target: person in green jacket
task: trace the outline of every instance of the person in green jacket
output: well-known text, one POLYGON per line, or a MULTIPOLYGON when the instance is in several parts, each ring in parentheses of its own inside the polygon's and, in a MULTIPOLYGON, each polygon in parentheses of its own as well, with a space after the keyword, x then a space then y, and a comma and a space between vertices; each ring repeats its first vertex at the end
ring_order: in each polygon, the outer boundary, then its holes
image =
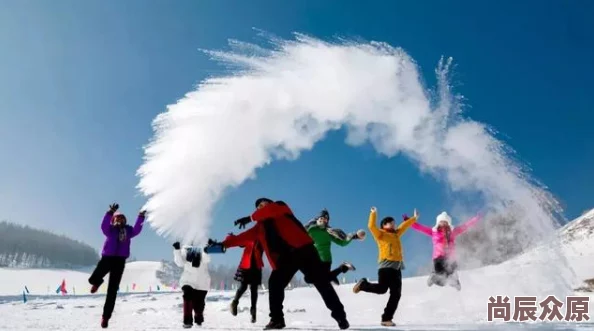
POLYGON ((331 281, 336 284, 339 284, 337 276, 350 270, 355 270, 355 267, 349 262, 343 262, 338 268, 331 270, 332 261, 331 246, 334 243, 340 246, 345 246, 349 244, 354 240, 363 240, 365 237, 365 233, 362 229, 353 233, 347 234, 340 229, 329 227, 330 214, 326 209, 323 209, 318 216, 306 223, 305 227, 308 233, 313 240, 321 260, 326 267, 331 276, 331 281))

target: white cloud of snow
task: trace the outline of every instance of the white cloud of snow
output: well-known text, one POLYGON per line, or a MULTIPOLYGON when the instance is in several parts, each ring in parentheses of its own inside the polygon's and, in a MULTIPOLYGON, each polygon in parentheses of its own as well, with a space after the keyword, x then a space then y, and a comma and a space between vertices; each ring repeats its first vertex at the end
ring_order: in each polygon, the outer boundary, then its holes
POLYGON ((436 70, 438 84, 434 99, 422 83, 419 70, 411 57, 401 49, 382 43, 326 42, 297 33, 294 41, 273 39, 274 48, 270 49, 235 41, 230 43, 232 51, 207 51, 213 58, 224 62, 237 70, 227 76, 207 79, 154 120, 155 137, 146 148, 145 162, 138 171, 140 177, 139 188, 148 199, 149 222, 159 233, 197 242, 205 241, 211 221, 210 215, 213 204, 220 199, 226 188, 235 187, 254 175, 256 169, 265 166, 277 158, 298 158, 301 152, 310 149, 330 131, 344 127, 348 129, 347 143, 352 146, 370 142, 378 152, 390 157, 402 153, 411 159, 423 170, 435 175, 454 191, 468 191, 482 194, 490 209, 501 210, 511 202, 524 208, 526 214, 523 224, 535 238, 541 238, 553 232, 558 204, 539 184, 534 182, 511 158, 506 146, 496 139, 486 125, 461 117, 459 100, 450 90, 448 77, 452 59, 442 59, 436 70))

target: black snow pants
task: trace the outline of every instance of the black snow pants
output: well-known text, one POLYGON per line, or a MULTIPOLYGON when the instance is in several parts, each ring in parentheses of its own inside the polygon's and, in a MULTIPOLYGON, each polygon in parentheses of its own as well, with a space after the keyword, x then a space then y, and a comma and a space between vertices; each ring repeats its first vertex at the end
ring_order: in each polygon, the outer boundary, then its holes
POLYGON ((251 300, 251 308, 255 309, 257 307, 258 293, 259 284, 253 282, 251 283, 244 281, 245 282, 241 282, 239 287, 237 290, 234 300, 238 302, 245 292, 247 291, 248 287, 250 288, 251 300))
POLYGON ((103 317, 107 319, 111 318, 115 305, 117 294, 122 277, 125 268, 126 258, 114 256, 103 256, 94 271, 88 280, 91 285, 99 286, 103 283, 103 279, 109 272, 109 279, 106 298, 103 311, 103 317))
POLYGON ((187 325, 192 325, 192 312, 194 312, 194 319, 193 319, 196 324, 201 325, 204 321, 204 316, 203 314, 205 306, 205 299, 208 291, 193 289, 191 286, 185 285, 182 286, 183 296, 183 323, 187 325))
POLYGON ((342 265, 334 269, 331 268, 332 262, 322 262, 322 263, 327 271, 328 272, 330 273, 330 280, 339 283, 338 278, 338 277, 341 273, 345 273, 349 270, 346 266, 342 265))
POLYGON ((449 260, 444 257, 438 257, 433 260, 434 264, 434 273, 438 275, 448 277, 452 275, 457 269, 457 263, 454 261, 449 260))
POLYGON ((313 284, 321 296, 326 306, 331 312, 331 316, 338 321, 346 319, 346 314, 343 306, 334 288, 331 284, 328 272, 326 268, 322 263, 318 253, 313 244, 310 244, 282 255, 278 258, 276 269, 272 271, 269 281, 269 305, 271 322, 284 322, 283 305, 285 294, 285 289, 298 270, 304 274, 304 279, 308 284, 313 284))
POLYGON ((378 271, 378 283, 362 283, 360 290, 366 292, 378 294, 384 294, 390 289, 390 295, 382 317, 382 321, 391 321, 393 318, 398 306, 401 297, 402 283, 402 278, 401 271, 393 268, 380 268, 378 271))

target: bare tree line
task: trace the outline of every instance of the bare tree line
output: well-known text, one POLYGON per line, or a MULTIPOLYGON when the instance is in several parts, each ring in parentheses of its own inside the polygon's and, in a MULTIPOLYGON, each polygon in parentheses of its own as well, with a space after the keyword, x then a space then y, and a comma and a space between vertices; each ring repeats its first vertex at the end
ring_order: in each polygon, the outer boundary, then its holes
MULTIPOLYGON (((211 265, 209 267, 209 272, 211 279, 211 288, 219 289, 221 282, 229 290, 233 284, 239 284, 233 279, 237 270, 237 266, 221 265, 211 265)), ((178 283, 183 269, 178 267, 172 261, 162 260, 162 264, 160 270, 157 271, 157 277, 161 283, 168 286, 172 286, 178 283)), ((304 283, 300 277, 296 276, 291 280, 290 285, 293 287, 299 287, 304 286, 304 283)), ((270 276, 271 270, 265 267, 262 272, 262 282, 266 287, 268 279, 270 276)))
POLYGON ((4 221, 0 223, 0 267, 54 268, 68 268, 88 266, 96 264, 98 257, 98 252, 92 247, 86 244, 61 235, 57 235, 45 230, 40 230, 25 226, 4 221))

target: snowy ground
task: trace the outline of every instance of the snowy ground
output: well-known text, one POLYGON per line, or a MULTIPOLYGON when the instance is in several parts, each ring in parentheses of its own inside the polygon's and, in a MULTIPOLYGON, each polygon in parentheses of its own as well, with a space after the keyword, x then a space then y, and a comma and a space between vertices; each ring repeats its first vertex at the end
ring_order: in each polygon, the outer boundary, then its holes
MULTIPOLYGON (((527 328, 534 329, 577 330, 594 329, 594 316, 589 314, 591 320, 582 322, 538 322, 534 323, 488 322, 488 297, 500 295, 512 297, 520 295, 538 296, 538 303, 548 295, 557 294, 559 300, 565 303, 565 295, 588 295, 591 309, 594 293, 574 293, 568 290, 579 286, 585 279, 594 278, 594 224, 594 210, 560 230, 562 246, 550 243, 502 264, 461 272, 462 292, 450 287, 426 287, 426 277, 404 278, 402 299, 394 320, 397 324, 396 330, 494 330, 527 328), (564 259, 558 260, 557 250, 564 252, 564 259)), ((0 268, 0 330, 54 330, 71 331, 100 329, 99 324, 104 298, 105 285, 97 295, 88 295, 88 270, 20 270, 0 268), (54 292, 64 277, 69 291, 76 287, 76 295, 46 295, 54 292), (21 291, 26 284, 31 293, 27 303, 23 303, 21 291)), ((159 283, 154 273, 160 264, 156 262, 132 262, 127 265, 121 287, 123 291, 134 283, 139 284, 135 293, 120 293, 111 323, 110 330, 181 330, 181 292, 162 292, 140 293, 152 286, 153 292, 159 283)), ((268 295, 263 291, 259 300, 257 324, 251 324, 249 320, 249 299, 246 295, 240 304, 240 313, 236 318, 231 315, 228 308, 233 292, 211 291, 208 296, 203 330, 260 330, 268 321, 268 295)), ((339 330, 314 288, 299 288, 287 291, 284 310, 288 329, 309 330, 339 330)), ((379 321, 388 297, 365 293, 353 294, 352 284, 335 287, 347 311, 352 330, 380 330, 379 321)), ((559 311, 565 315, 565 306, 559 311)), ((538 307, 537 317, 543 311, 538 307)))
MULTIPOLYGON (((594 329, 594 321, 577 323, 542 323, 532 324, 502 323, 494 324, 487 321, 487 297, 496 293, 483 284, 478 288, 477 281, 481 274, 469 272, 461 276, 464 288, 460 293, 452 288, 427 288, 424 277, 405 279, 401 303, 395 318, 398 330, 458 330, 535 328, 542 329, 594 329)), ((0 297, 0 329, 13 330, 58 330, 69 331, 98 330, 104 295, 78 295, 74 296, 49 296, 31 297, 25 305, 19 297, 0 297)), ((111 330, 181 330, 181 293, 145 293, 123 294, 119 296, 114 315, 110 324, 111 330)), ((261 329, 268 320, 268 298, 265 292, 261 293, 258 309, 258 322, 252 325, 249 320, 249 300, 246 295, 240 304, 240 313, 236 318, 230 314, 228 306, 232 296, 231 292, 212 291, 207 298, 205 322, 201 328, 211 330, 236 330, 261 329)), ((288 291, 285 302, 286 321, 289 329, 310 330, 337 330, 336 325, 313 288, 302 288, 288 291)), ((364 293, 352 294, 352 285, 340 285, 337 289, 345 307, 351 324, 351 329, 380 330, 379 319, 387 297, 364 293)), ((495 274, 486 284, 494 283, 499 275, 495 274)))
MULTIPOLYGON (((96 296, 87 297, 55 298, 36 299, 24 304, 20 302, 7 302, 0 305, 1 329, 12 330, 97 330, 104 298, 96 296)), ((425 305, 427 301, 407 293, 403 298, 402 305, 395 319, 398 323, 397 330, 424 330, 453 329, 460 330, 524 328, 573 329, 594 328, 594 323, 581 323, 567 324, 563 323, 547 324, 541 323, 530 326, 526 324, 493 324, 486 322, 486 303, 477 307, 453 292, 443 289, 443 292, 449 292, 450 304, 442 302, 440 309, 431 313, 425 305)), ((181 293, 146 293, 120 296, 110 328, 114 330, 174 330, 181 329, 181 293)), ((311 289, 296 289, 287 293, 285 309, 288 328, 306 330, 336 330, 336 326, 321 302, 311 289)), ((210 293, 205 314, 206 321, 201 328, 211 330, 232 330, 261 329, 267 321, 267 294, 262 294, 258 312, 259 321, 255 324, 250 324, 246 297, 240 305, 240 313, 236 318, 230 315, 228 305, 232 293, 210 293)), ((341 286, 339 291, 347 310, 352 325, 351 329, 382 329, 378 325, 378 319, 386 297, 379 298, 368 295, 355 295, 350 292, 350 286, 341 286)))

